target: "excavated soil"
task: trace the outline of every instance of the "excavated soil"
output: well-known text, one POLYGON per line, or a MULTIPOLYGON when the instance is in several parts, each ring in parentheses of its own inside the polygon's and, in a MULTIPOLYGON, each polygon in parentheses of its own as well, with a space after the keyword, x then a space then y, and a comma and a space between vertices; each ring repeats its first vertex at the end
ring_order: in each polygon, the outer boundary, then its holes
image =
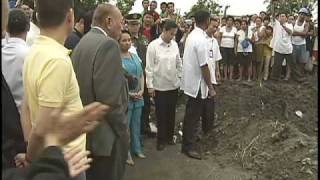
POLYGON ((202 138, 200 142, 203 152, 208 156, 214 156, 216 161, 222 166, 240 166, 244 171, 253 172, 251 179, 264 180, 280 180, 284 179, 289 180, 312 180, 317 178, 318 164, 318 148, 317 143, 318 135, 318 90, 317 77, 309 77, 306 83, 300 84, 293 82, 283 82, 266 81, 261 86, 255 82, 224 82, 217 87, 215 128, 210 134, 202 138))

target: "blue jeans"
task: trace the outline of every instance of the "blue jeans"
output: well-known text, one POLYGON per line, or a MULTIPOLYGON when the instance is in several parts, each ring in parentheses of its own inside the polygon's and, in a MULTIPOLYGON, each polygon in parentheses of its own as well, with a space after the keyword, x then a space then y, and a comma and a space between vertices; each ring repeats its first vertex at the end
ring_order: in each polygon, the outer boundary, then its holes
POLYGON ((131 144, 130 142, 131 148, 131 152, 134 154, 142 154, 142 149, 140 140, 141 130, 141 119, 142 111, 143 107, 139 107, 137 108, 133 107, 132 109, 129 109, 128 114, 129 124, 130 132, 130 136, 131 144))
POLYGON ((303 45, 293 45, 293 62, 296 64, 306 64, 308 59, 308 55, 307 53, 306 46, 305 44, 303 45))

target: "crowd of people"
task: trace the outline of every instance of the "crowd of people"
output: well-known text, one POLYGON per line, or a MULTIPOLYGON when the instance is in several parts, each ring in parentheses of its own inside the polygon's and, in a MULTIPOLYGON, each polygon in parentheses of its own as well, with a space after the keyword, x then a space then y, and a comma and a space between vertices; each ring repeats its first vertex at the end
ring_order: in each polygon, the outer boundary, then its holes
POLYGON ((93 10, 87 12, 74 8, 73 0, 35 0, 33 4, 28 4, 18 1, 14 8, 8 9, 8 0, 2 0, 2 123, 3 165, 4 179, 13 179, 18 177, 28 179, 69 179, 90 180, 107 179, 118 180, 123 179, 126 165, 134 165, 134 158, 147 158, 143 149, 143 134, 149 135, 153 132, 150 126, 151 118, 151 106, 155 107, 157 130, 156 149, 163 152, 168 145, 175 145, 175 118, 177 102, 181 92, 185 94, 187 101, 183 124, 181 152, 189 157, 201 160, 202 155, 198 145, 198 131, 200 124, 204 134, 210 133, 214 126, 215 98, 217 85, 228 82, 246 81, 262 85, 265 81, 285 83, 291 79, 299 83, 305 83, 310 72, 317 72, 317 59, 318 43, 317 24, 313 23, 310 10, 302 7, 296 16, 280 12, 271 14, 261 11, 259 15, 245 16, 238 18, 231 16, 221 18, 204 10, 197 11, 188 19, 175 14, 175 3, 160 3, 161 13, 156 12, 158 5, 157 1, 142 0, 142 13, 132 12, 124 16, 116 6, 109 4, 100 4, 93 10))

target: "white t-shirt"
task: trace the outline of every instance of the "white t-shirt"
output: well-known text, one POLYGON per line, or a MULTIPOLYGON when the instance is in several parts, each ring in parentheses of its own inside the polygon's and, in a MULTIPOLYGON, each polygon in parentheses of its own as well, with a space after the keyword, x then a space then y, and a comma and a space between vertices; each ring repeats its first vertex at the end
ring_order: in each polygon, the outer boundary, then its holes
POLYGON ((225 26, 220 29, 220 33, 222 33, 221 43, 221 47, 230 48, 234 48, 234 39, 237 32, 237 29, 234 27, 233 26, 230 32, 227 32, 226 30, 226 26, 225 26))
MULTIPOLYGON (((237 52, 252 52, 252 46, 251 42, 249 42, 249 46, 246 48, 244 50, 242 46, 241 43, 244 39, 245 41, 246 35, 245 31, 241 30, 240 30, 237 32, 238 38, 237 52)), ((253 33, 249 28, 248 30, 248 38, 251 39, 253 35, 253 33)))
POLYGON ((208 66, 210 71, 212 84, 217 84, 215 72, 216 70, 216 62, 221 60, 222 58, 220 51, 219 45, 217 40, 214 38, 207 36, 206 37, 207 41, 208 39, 208 66))
MULTIPOLYGON (((291 39, 292 36, 287 33, 278 20, 275 21, 274 30, 274 34, 273 45, 272 47, 274 51, 279 53, 282 54, 291 54, 293 50, 291 39)), ((292 24, 285 23, 284 26, 285 26, 292 31, 293 31, 293 27, 292 24)))

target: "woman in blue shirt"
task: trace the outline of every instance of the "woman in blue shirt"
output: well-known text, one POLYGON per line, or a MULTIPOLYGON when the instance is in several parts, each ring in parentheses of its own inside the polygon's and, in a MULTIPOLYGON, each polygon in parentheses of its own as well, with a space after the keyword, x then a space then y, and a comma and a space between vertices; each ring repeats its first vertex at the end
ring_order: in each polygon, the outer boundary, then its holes
POLYGON ((128 52, 132 45, 130 33, 124 30, 121 34, 119 41, 121 51, 122 65, 127 78, 133 83, 130 83, 129 92, 129 109, 128 114, 130 134, 131 144, 131 152, 129 150, 127 164, 133 165, 134 163, 131 157, 131 154, 132 153, 136 155, 140 158, 145 158, 141 145, 140 138, 141 119, 142 109, 144 105, 143 97, 144 87, 144 80, 143 71, 141 63, 141 60, 138 55, 128 52))

